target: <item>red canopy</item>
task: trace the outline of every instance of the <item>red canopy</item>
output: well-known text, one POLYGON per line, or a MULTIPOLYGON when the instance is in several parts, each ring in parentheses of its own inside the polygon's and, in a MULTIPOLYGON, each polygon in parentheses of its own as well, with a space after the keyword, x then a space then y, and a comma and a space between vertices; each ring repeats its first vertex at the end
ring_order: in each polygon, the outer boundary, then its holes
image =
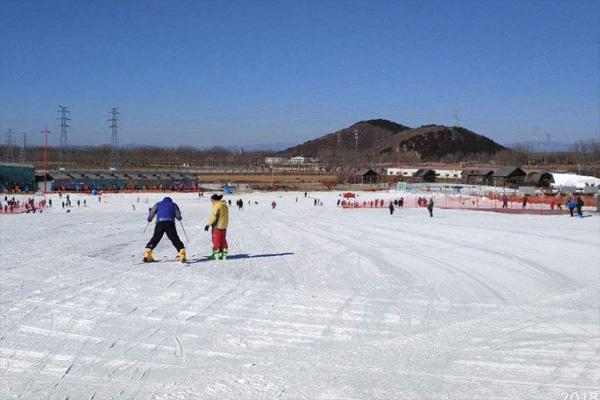
POLYGON ((343 197, 346 198, 356 198, 356 195, 355 194, 350 192, 345 192, 347 193, 343 193, 343 197))

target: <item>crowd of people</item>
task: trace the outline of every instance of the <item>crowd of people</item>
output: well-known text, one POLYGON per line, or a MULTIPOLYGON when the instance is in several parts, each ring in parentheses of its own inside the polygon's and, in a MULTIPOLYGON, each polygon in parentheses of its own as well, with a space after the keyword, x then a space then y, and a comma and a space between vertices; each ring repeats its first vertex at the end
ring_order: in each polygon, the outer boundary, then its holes
MULTIPOLYGON (((14 197, 10 198, 8 196, 4 196, 4 201, 0 200, 0 212, 5 214, 19 212, 31 213, 35 213, 39 211, 41 213, 48 204, 45 198, 36 203, 35 199, 31 197, 26 200, 19 200, 14 197)), ((50 201, 50 207, 51 205, 51 199, 50 201)))
MULTIPOLYGON (((584 202, 581 196, 570 195, 566 201, 565 206, 569 211, 572 218, 576 209, 577 216, 582 217, 583 213, 582 209, 584 205, 584 202)), ((562 196, 559 192, 557 195, 552 198, 550 205, 550 209, 553 210, 556 208, 559 210, 562 210, 562 196)), ((521 208, 525 210, 530 202, 530 199, 528 195, 524 195, 521 200, 521 208)), ((502 204, 502 208, 509 208, 509 197, 504 193, 501 198, 502 204)))

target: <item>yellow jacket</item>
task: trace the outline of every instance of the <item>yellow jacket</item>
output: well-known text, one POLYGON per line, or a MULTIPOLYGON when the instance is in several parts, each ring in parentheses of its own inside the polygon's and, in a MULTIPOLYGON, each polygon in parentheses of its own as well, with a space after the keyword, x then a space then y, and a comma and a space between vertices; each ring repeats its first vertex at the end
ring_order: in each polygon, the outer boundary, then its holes
POLYGON ((226 202, 223 200, 214 203, 211 210, 211 214, 207 223, 207 224, 213 228, 223 229, 227 229, 228 225, 228 207, 226 202))

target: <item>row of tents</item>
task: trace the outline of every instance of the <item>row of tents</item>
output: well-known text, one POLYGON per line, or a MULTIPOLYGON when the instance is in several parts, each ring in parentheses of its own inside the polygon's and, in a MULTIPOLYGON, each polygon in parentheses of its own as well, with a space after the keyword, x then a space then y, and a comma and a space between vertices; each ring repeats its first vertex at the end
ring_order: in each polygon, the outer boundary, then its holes
POLYGON ((61 172, 52 173, 47 176, 47 181, 50 181, 51 190, 85 191, 90 190, 113 190, 117 191, 128 190, 189 190, 197 188, 198 181, 196 174, 176 172, 71 172, 59 171, 61 172))

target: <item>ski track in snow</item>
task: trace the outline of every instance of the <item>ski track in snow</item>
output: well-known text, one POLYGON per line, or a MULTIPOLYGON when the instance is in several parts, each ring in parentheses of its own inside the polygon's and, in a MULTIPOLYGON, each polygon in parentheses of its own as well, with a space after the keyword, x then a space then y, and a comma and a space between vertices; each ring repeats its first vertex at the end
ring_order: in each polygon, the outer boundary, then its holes
MULTIPOLYGON (((561 216, 516 215, 436 209, 431 219, 424 209, 400 209, 391 217, 387 209, 347 210, 335 208, 336 193, 316 193, 326 206, 318 207, 299 193, 259 193, 240 196, 247 201, 241 213, 233 204, 228 239, 231 258, 226 261, 210 261, 201 257, 210 253, 210 235, 202 230, 210 209, 209 201, 188 193, 171 195, 180 206, 191 243, 186 243, 188 263, 174 263, 175 251, 165 236, 154 253, 161 263, 139 263, 152 227, 143 235, 146 211, 161 195, 139 195, 151 201, 131 207, 138 195, 108 195, 99 203, 88 197, 88 208, 74 208, 70 214, 56 208, 44 214, 12 215, 0 217, 0 399, 263 399, 561 399, 564 393, 596 393, 600 391, 600 219, 597 214, 583 220, 561 216), (269 208, 272 200, 278 201, 276 210, 269 208)), ((386 197, 390 195, 362 193, 364 199, 386 197)))

